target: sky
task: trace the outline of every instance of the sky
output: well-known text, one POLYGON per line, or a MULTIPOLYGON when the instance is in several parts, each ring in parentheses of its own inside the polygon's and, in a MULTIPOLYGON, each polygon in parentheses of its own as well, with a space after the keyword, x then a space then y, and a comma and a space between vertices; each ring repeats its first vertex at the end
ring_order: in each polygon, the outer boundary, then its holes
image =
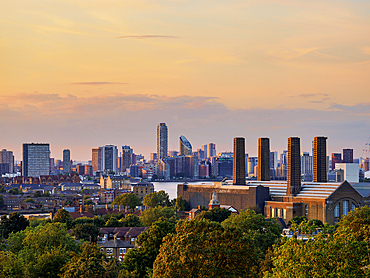
POLYGON ((211 142, 216 143, 217 152, 232 150, 233 137, 245 136, 247 153, 257 156, 257 141, 259 137, 271 137, 271 150, 280 152, 287 147, 287 137, 300 136, 302 151, 309 151, 314 136, 328 136, 328 153, 341 152, 343 148, 353 148, 355 157, 365 156, 370 133, 370 1, 317 1, 261 0, 257 1, 237 0, 124 0, 73 0, 54 1, 44 0, 2 0, 0 12, 0 120, 1 132, 0 147, 13 151, 17 160, 21 160, 21 143, 51 143, 51 157, 62 159, 62 149, 70 148, 72 160, 91 160, 91 148, 108 144, 129 145, 147 158, 151 152, 156 152, 156 125, 164 121, 169 127, 169 150, 179 149, 179 136, 184 135, 192 144, 194 149, 211 142))

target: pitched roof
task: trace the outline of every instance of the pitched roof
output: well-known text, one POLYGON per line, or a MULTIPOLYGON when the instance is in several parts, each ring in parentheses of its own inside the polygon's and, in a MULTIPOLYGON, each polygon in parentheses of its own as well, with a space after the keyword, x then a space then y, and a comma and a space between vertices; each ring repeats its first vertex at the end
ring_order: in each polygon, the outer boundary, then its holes
POLYGON ((112 239, 99 244, 101 247, 106 248, 134 248, 134 244, 133 246, 130 242, 121 240, 119 239, 116 240, 112 239))

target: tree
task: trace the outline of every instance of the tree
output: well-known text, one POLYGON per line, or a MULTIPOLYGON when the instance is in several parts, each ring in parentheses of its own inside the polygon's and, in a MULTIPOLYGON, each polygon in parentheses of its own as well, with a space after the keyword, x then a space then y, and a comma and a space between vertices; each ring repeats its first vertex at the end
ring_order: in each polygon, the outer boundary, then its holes
POLYGON ((6 190, 3 185, 0 185, 0 193, 6 193, 6 190))
POLYGON ((31 198, 29 198, 25 200, 26 204, 27 202, 31 203, 35 203, 35 201, 31 198))
POLYGON ((151 207, 142 212, 140 219, 144 226, 150 226, 155 222, 162 218, 173 221, 177 221, 177 217, 173 208, 165 207, 164 208, 160 207, 151 207))
POLYGON ((29 221, 22 215, 21 215, 17 212, 13 212, 8 217, 5 215, 1 216, 0 221, 0 228, 1 234, 3 238, 8 238, 9 234, 13 232, 15 233, 19 231, 21 231, 25 229, 29 226, 29 221))
POLYGON ((152 207, 162 206, 163 207, 172 205, 169 199, 169 196, 165 191, 161 190, 162 191, 147 194, 144 198, 143 203, 143 205, 147 206, 152 207))
POLYGON ((136 243, 141 247, 137 249, 130 249, 126 255, 124 260, 122 266, 126 273, 126 277, 139 277, 137 278, 147 277, 147 273, 152 271, 154 262, 158 254, 161 244, 162 246, 163 239, 167 234, 175 232, 175 224, 169 221, 161 219, 153 224, 146 232, 140 234, 136 243))
POLYGON ((39 190, 37 191, 33 194, 33 197, 37 198, 42 196, 41 190, 40 192, 39 190))
POLYGON ((72 230, 72 231, 71 235, 75 237, 77 240, 81 240, 89 242, 96 243, 98 239, 99 234, 99 230, 94 224, 88 223, 84 223, 86 224, 77 224, 72 230))
POLYGON ((113 216, 109 218, 105 225, 105 227, 118 227, 120 223, 117 218, 118 217, 113 216))
POLYGON ((1 194, 0 194, 0 210, 4 205, 3 195, 1 194))
POLYGON ((73 227, 79 224, 85 224, 89 223, 90 224, 95 224, 93 225, 98 226, 94 223, 94 219, 86 217, 80 217, 75 219, 74 219, 72 223, 72 225, 73 227))
POLYGON ((133 214, 129 214, 119 220, 119 226, 124 227, 141 227, 142 225, 142 224, 139 217, 133 214))
POLYGON ((0 277, 7 278, 23 278, 24 276, 24 272, 22 263, 17 261, 17 258, 15 254, 9 251, 5 252, 4 251, 0 251, 0 277))
POLYGON ((227 219, 231 214, 231 211, 229 210, 218 208, 216 207, 211 210, 207 211, 203 211, 195 217, 199 220, 202 219, 207 219, 211 221, 215 221, 220 223, 227 219))
POLYGON ((308 221, 306 217, 304 216, 295 216, 289 221, 287 226, 289 227, 294 223, 296 223, 298 225, 304 221, 308 221))
POLYGON ((42 192, 41 197, 50 197, 50 193, 47 191, 43 193, 42 192))
POLYGON ((220 223, 203 219, 180 222, 176 223, 176 234, 168 234, 160 248, 159 253, 154 263, 153 273, 153 277, 251 277, 256 276, 254 269, 257 264, 254 254, 253 246, 244 238, 241 230, 232 230, 223 228, 220 223))
POLYGON ((188 210, 188 206, 187 201, 183 199, 182 195, 179 195, 176 199, 175 203, 174 208, 176 211, 183 211, 188 210))
POLYGON ((347 216, 344 216, 338 224, 338 232, 340 232, 348 228, 350 229, 352 233, 354 233, 357 239, 361 241, 365 241, 369 242, 369 247, 370 245, 370 207, 368 206, 363 206, 365 207, 360 207, 354 210, 349 212, 347 216))
POLYGON ((130 193, 128 194, 123 194, 115 198, 113 202, 111 203, 114 205, 118 205, 129 206, 130 208, 134 208, 141 205, 141 201, 134 193, 130 193))
POLYGON ((99 246, 95 244, 90 244, 84 243, 82 248, 82 252, 78 254, 74 253, 72 258, 62 269, 63 272, 60 277, 63 278, 82 278, 89 277, 93 278, 110 277, 117 277, 119 272, 119 268, 116 260, 111 260, 107 259, 105 255, 101 252, 99 246))
POLYGON ((10 189, 9 188, 8 193, 9 193, 13 195, 14 195, 20 194, 20 192, 18 188, 15 187, 10 189))
POLYGON ((64 209, 59 209, 55 215, 53 216, 52 221, 54 223, 58 222, 67 224, 66 225, 69 230, 72 226, 72 223, 73 219, 70 214, 69 212, 64 209))

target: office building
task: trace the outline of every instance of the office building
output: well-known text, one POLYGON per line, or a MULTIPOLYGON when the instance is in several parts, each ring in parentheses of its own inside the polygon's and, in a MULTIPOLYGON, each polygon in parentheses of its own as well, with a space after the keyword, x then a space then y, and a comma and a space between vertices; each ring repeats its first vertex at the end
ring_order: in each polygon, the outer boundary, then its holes
POLYGON ((207 144, 207 158, 213 157, 216 156, 216 144, 212 143, 208 143, 210 144, 207 144))
POLYGON ((342 163, 341 154, 342 153, 332 153, 332 163, 331 168, 332 166, 331 170, 335 170, 335 164, 338 163, 342 163))
POLYGON ((4 167, 3 170, 4 172, 6 169, 6 173, 13 173, 14 165, 14 156, 12 151, 8 151, 5 149, 4 149, 0 151, 0 163, 2 164, 6 164, 10 165, 6 168, 6 166, 2 166, 4 167))
MULTIPOLYGON (((121 172, 124 172, 133 164, 131 160, 132 160, 133 149, 129 148, 131 147, 126 145, 124 146, 122 146, 121 163, 121 172)), ((137 162, 133 163, 136 164, 136 163, 137 162)))
POLYGON ((313 179, 313 157, 309 155, 309 152, 303 152, 301 158, 301 173, 304 181, 312 181, 313 179))
POLYGON ((246 184, 245 159, 245 138, 240 137, 236 137, 235 139, 234 137, 233 156, 233 184, 236 185, 244 185, 246 184))
POLYGON ((64 151, 63 149, 63 173, 66 174, 71 172, 71 164, 70 151, 69 149, 65 149, 64 151))
POLYGON ((346 163, 354 163, 353 158, 353 149, 343 149, 343 161, 341 162, 346 163))
POLYGON ((256 165, 257 167, 258 163, 258 157, 248 157, 247 160, 248 161, 247 168, 248 175, 253 176, 254 174, 254 169, 256 165))
POLYGON ((118 172, 118 167, 117 163, 118 151, 117 147, 113 145, 106 145, 101 148, 102 164, 102 170, 105 171, 112 171, 116 173, 118 172))
POLYGON ((315 137, 314 139, 314 143, 313 164, 313 182, 327 182, 327 156, 326 143, 327 137, 315 137))
POLYGON ((41 175, 49 175, 49 163, 50 153, 49 144, 37 143, 33 143, 29 144, 25 143, 22 146, 23 151, 22 154, 23 158, 22 163, 22 175, 28 177, 38 177, 41 175))
POLYGON ((300 138, 296 137, 289 137, 288 140, 287 166, 287 188, 286 195, 291 196, 295 196, 301 189, 301 170, 300 147, 300 138))
POLYGON ((271 152, 270 153, 270 169, 276 169, 278 165, 277 162, 278 153, 275 151, 271 152))
POLYGON ((158 160, 165 158, 168 156, 168 129, 165 123, 159 123, 157 129, 157 154, 158 160))
POLYGON ((192 154, 192 147, 191 143, 187 140, 185 136, 181 135, 179 139, 180 147, 180 155, 183 156, 191 156, 192 154))
POLYGON ((102 151, 101 147, 97 147, 99 148, 93 148, 92 151, 92 162, 93 172, 98 172, 102 170, 102 166, 101 168, 102 162, 102 151))
POLYGON ((269 181, 270 179, 270 139, 268 138, 259 138, 258 141, 258 171, 257 180, 260 181, 269 181))

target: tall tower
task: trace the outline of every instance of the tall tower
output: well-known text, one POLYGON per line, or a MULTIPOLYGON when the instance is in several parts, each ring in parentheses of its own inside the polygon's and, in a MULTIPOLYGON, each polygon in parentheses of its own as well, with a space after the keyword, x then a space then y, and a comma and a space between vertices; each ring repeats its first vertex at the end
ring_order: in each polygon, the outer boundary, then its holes
POLYGON ((92 163, 93 171, 96 172, 101 171, 102 169, 102 152, 102 148, 100 147, 96 148, 93 148, 92 151, 92 163))
POLYGON ((258 141, 258 175, 257 180, 260 181, 269 181, 270 179, 270 139, 268 138, 259 138, 258 141))
POLYGON ((162 159, 168 156, 168 129, 165 123, 159 123, 157 129, 157 152, 158 160, 162 159))
POLYGON ((215 156, 216 156, 216 145, 214 143, 211 143, 207 144, 207 158, 209 158, 215 156))
POLYGON ((22 167, 22 172, 23 176, 30 177, 38 177, 41 175, 49 175, 49 163, 50 153, 49 144, 37 143, 33 143, 29 144, 25 143, 22 146, 23 151, 22 156, 23 154, 22 167))
POLYGON ((188 141, 186 137, 182 135, 181 137, 180 135, 180 155, 185 156, 193 155, 192 154, 192 146, 190 142, 188 141))
POLYGON ((287 166, 287 195, 290 196, 294 196, 299 193, 299 192, 301 188, 301 169, 300 146, 300 138, 296 137, 292 137, 288 138, 288 143, 287 166))
POLYGON ((9 168, 8 171, 9 173, 13 173, 14 163, 14 158, 13 151, 8 151, 5 149, 4 149, 0 151, 0 164, 2 163, 9 164, 9 168))
POLYGON ((131 165, 131 157, 133 153, 133 149, 129 148, 131 147, 126 145, 124 146, 122 146, 122 150, 121 165, 121 172, 125 172, 127 168, 129 168, 131 165))
POLYGON ((118 154, 118 150, 116 146, 112 145, 107 145, 101 148, 102 152, 101 151, 102 163, 102 170, 110 171, 114 171, 117 175, 118 169, 117 160, 118 154))
POLYGON ((327 156, 326 143, 327 137, 315 137, 314 140, 313 162, 313 182, 327 182, 327 156))
POLYGON ((244 185, 246 184, 245 157, 245 138, 240 137, 236 137, 235 139, 234 137, 233 164, 233 184, 236 185, 244 185))
POLYGON ((353 149, 343 149, 343 163, 353 163, 353 149))
POLYGON ((70 155, 70 151, 69 149, 65 149, 64 151, 63 149, 63 173, 70 173, 71 169, 71 162, 70 155))

